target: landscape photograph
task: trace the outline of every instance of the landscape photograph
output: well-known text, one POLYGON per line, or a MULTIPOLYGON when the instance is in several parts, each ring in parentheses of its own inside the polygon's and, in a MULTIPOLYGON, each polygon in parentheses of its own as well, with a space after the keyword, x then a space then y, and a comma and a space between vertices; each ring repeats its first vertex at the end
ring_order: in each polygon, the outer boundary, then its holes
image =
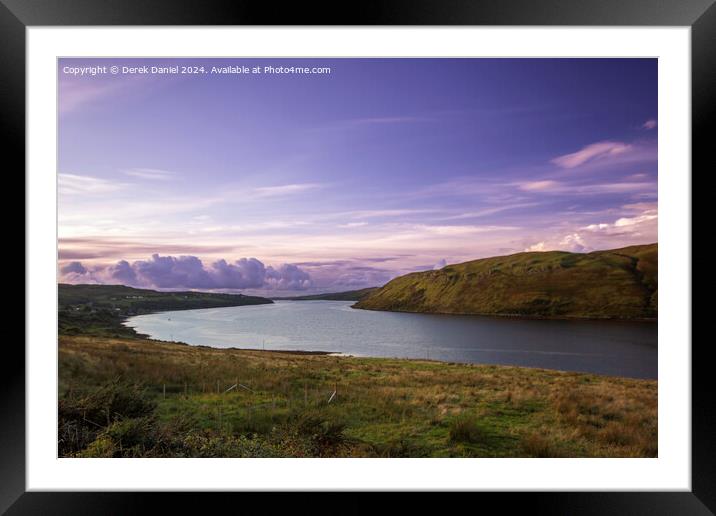
POLYGON ((658 60, 642 58, 79 58, 58 58, 57 393, 57 456, 64 458, 614 458, 658 458, 658 60))

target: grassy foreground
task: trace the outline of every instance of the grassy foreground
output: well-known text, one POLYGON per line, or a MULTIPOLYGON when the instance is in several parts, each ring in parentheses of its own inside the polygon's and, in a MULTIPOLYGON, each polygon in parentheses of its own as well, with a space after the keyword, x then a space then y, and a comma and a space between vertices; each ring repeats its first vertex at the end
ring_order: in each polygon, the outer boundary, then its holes
POLYGON ((432 361, 342 357, 316 354, 217 349, 128 338, 61 335, 59 342, 59 456, 110 457, 657 457, 657 382, 525 368, 441 363, 432 361))

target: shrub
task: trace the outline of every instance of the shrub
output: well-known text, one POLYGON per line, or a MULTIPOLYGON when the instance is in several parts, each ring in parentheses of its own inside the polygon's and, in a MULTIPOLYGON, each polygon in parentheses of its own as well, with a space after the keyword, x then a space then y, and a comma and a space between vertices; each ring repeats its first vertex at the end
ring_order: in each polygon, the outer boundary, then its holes
POLYGON ((379 457, 390 458, 401 458, 408 457, 413 458, 421 455, 421 450, 410 441, 406 439, 393 439, 386 443, 373 446, 375 452, 379 457))
POLYGON ((449 432, 449 440, 454 443, 470 443, 474 444, 484 442, 487 437, 485 430, 478 423, 474 417, 466 415, 463 415, 456 418, 450 423, 449 432))
POLYGON ((310 411, 305 413, 295 413, 282 425, 274 433, 273 437, 294 456, 334 456, 345 447, 348 441, 344 434, 345 425, 341 422, 329 420, 317 412, 310 411))
MULTIPOLYGON (((157 404, 149 397, 141 386, 134 384, 129 384, 116 380, 100 386, 85 395, 76 395, 68 394, 59 400, 58 415, 59 455, 64 456, 73 455, 83 450, 93 442, 99 434, 105 431, 115 423, 126 419, 145 418, 153 414, 157 404)), ((107 447, 102 447, 102 454, 107 453, 107 447)), ((108 439, 112 440, 112 436, 108 435, 108 439)))
POLYGON ((244 436, 208 436, 191 433, 183 438, 181 454, 187 457, 230 457, 234 458, 267 457, 278 457, 285 456, 269 443, 261 439, 250 439, 244 436))
POLYGON ((523 435, 520 441, 520 446, 522 451, 527 457, 546 458, 559 456, 552 443, 541 435, 536 433, 528 433, 530 434, 523 435))

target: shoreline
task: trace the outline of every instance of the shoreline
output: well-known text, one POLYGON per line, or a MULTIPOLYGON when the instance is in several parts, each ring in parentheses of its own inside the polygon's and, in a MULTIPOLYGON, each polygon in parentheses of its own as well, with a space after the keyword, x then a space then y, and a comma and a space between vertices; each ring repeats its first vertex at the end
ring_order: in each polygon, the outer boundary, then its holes
MULTIPOLYGON (((359 360, 394 361, 412 363, 428 363, 445 366, 490 367, 519 369, 528 372, 561 373, 575 375, 588 375, 608 379, 618 379, 640 381, 658 382, 658 377, 653 378, 601 373, 586 371, 549 368, 544 367, 480 362, 465 362, 457 360, 443 360, 432 358, 410 357, 357 355, 336 351, 302 350, 291 350, 227 347, 218 347, 201 344, 191 344, 180 341, 171 341, 156 339, 147 336, 136 340, 165 345, 169 345, 194 348, 212 351, 225 352, 247 352, 263 354, 299 356, 332 357, 353 360, 359 360)), ((110 339, 112 337, 93 337, 110 339)))
MULTIPOLYGON (((138 333, 134 327, 126 325, 129 319, 136 316, 194 310, 204 310, 208 308, 190 308, 177 310, 159 310, 144 314, 138 314, 127 317, 121 322, 122 326, 133 331, 138 339, 148 341, 171 344, 175 344, 214 350, 233 350, 292 355, 325 356, 411 361, 426 361, 440 364, 489 365, 579 374, 588 374, 611 378, 658 381, 658 376, 632 376, 620 374, 613 374, 581 370, 549 368, 537 366, 529 366, 514 364, 507 364, 453 360, 442 360, 438 358, 410 357, 363 355, 355 355, 339 351, 303 350, 297 349, 291 350, 252 348, 210 346, 205 344, 192 344, 179 341, 171 341, 154 338, 150 335, 138 333)), ((400 313, 421 315, 460 316, 474 316, 484 318, 503 319, 584 322, 593 321, 613 323, 657 324, 658 320, 571 317, 567 318, 557 318, 534 316, 527 316, 516 314, 485 314, 420 312, 381 310, 359 308, 349 305, 353 309, 374 312, 400 313)), ((326 300, 306 300, 323 302, 326 300)), ((240 306, 259 306, 257 305, 236 305, 240 306)), ((338 301, 346 304, 351 301, 338 301)), ((301 302, 305 300, 288 300, 301 302)), ((218 308, 235 308, 235 306, 218 308)), ((327 300, 332 302, 337 300, 327 300)))
POLYGON ((658 383, 658 378, 647 378, 619 375, 614 375, 584 371, 558 369, 533 366, 473 362, 449 361, 430 358, 410 357, 399 357, 356 355, 333 351, 289 350, 228 347, 216 347, 205 345, 191 344, 179 341, 171 341, 149 338, 114 337, 83 335, 60 335, 59 338, 82 338, 106 340, 133 340, 166 346, 176 346, 180 348, 190 348, 212 352, 227 353, 248 353, 262 355, 286 355, 300 357, 329 357, 360 361, 364 360, 380 362, 391 362, 421 364, 430 364, 445 367, 456 367, 510 369, 518 370, 527 374, 534 373, 565 375, 590 376, 601 378, 607 380, 618 380, 652 382, 658 383))
POLYGON ((486 317, 499 319, 502 318, 532 320, 559 321, 583 321, 618 322, 653 323, 658 323, 658 318, 626 318, 610 317, 588 316, 549 316, 512 313, 483 313, 461 312, 443 312, 400 310, 385 310, 370 308, 358 307, 354 304, 349 307, 356 310, 361 310, 377 312, 400 313, 433 315, 458 316, 467 316, 486 317))

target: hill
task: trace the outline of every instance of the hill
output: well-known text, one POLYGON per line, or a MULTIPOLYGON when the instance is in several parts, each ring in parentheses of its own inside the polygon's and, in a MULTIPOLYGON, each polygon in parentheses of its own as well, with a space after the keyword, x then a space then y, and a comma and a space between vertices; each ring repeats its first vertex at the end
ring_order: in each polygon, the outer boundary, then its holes
POLYGON ((116 336, 136 336, 134 330, 123 325, 122 321, 128 317, 151 312, 264 304, 271 304, 271 300, 261 297, 238 294, 229 294, 186 291, 182 292, 162 292, 146 289, 138 289, 121 285, 81 285, 58 284, 58 325, 60 334, 86 334, 116 336))
POLYGON ((292 300, 296 301, 307 300, 324 300, 347 301, 360 301, 381 287, 370 287, 367 288, 356 290, 340 292, 290 297, 283 297, 271 298, 275 300, 292 300))
POLYGON ((590 253, 574 253, 558 251, 542 252, 526 252, 483 259, 447 266, 439 270, 408 274, 394 279, 352 306, 360 309, 436 313, 502 315, 560 318, 594 318, 655 319, 658 312, 658 243, 590 253))

